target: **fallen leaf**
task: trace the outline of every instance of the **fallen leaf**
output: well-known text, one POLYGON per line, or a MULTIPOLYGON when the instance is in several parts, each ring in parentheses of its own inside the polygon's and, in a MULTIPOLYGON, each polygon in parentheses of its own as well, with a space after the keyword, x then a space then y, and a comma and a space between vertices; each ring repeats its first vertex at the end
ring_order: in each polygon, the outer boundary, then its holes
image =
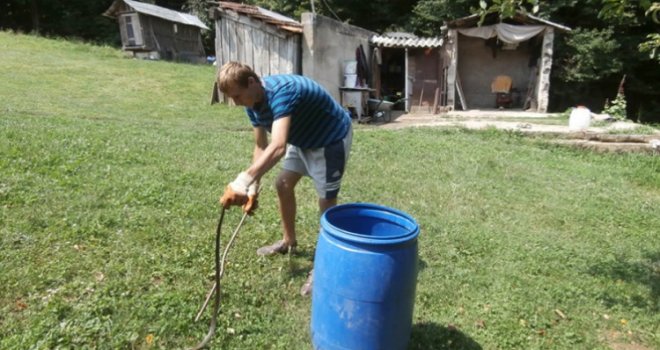
POLYGON ((154 339, 154 335, 153 334, 149 334, 145 337, 145 341, 148 346, 151 346, 153 343, 154 339))
POLYGON ((478 320, 475 322, 475 326, 478 328, 485 329, 486 327, 485 321, 483 320, 478 320))
POLYGON ((47 302, 51 299, 52 296, 59 292, 59 288, 52 289, 52 288, 46 290, 46 295, 42 297, 42 301, 47 302))
POLYGON ((21 299, 17 299, 15 303, 15 304, 17 311, 21 311, 26 309, 29 306, 21 299))
POLYGON ((621 319, 620 321, 621 325, 627 325, 628 321, 625 319, 621 319))
POLYGON ((97 282, 99 282, 103 281, 105 277, 103 273, 101 272, 95 272, 95 278, 97 282))
POLYGON ((545 336, 546 334, 546 333, 545 329, 541 329, 543 328, 537 330, 537 334, 541 336, 545 336))
POLYGON ((560 310, 559 309, 555 309, 554 311, 560 318, 565 319, 566 319, 566 317, 564 313, 560 310))
POLYGON ((158 276, 153 276, 151 281, 153 285, 158 286, 160 286, 162 283, 162 277, 158 276))

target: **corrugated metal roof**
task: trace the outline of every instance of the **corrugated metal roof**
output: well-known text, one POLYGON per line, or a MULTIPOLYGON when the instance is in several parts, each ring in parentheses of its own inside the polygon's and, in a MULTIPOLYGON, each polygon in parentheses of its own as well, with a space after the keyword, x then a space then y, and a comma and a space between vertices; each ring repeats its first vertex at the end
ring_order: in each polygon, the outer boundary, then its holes
POLYGON ((209 28, 196 16, 189 14, 179 12, 162 7, 150 4, 129 0, 123 0, 126 4, 135 10, 136 12, 168 20, 174 22, 195 26, 204 29, 208 30, 209 28))
POLYGON ((302 33, 302 24, 294 19, 287 17, 283 15, 257 6, 230 2, 221 1, 217 3, 221 9, 234 11, 276 26, 284 30, 297 33, 302 33))
MULTIPOLYGON (((534 16, 528 13, 524 12, 518 10, 512 18, 505 19, 524 24, 542 24, 550 26, 562 31, 570 32, 571 28, 557 23, 534 16)), ((481 16, 476 14, 449 21, 447 24, 449 28, 463 28, 476 27, 481 19, 481 16)), ((487 15, 486 19, 482 25, 496 23, 502 20, 499 13, 492 13, 487 15)))
POLYGON ((384 47, 401 48, 411 47, 414 48, 435 48, 443 46, 443 39, 438 37, 417 37, 413 35, 407 34, 405 35, 394 36, 384 35, 377 35, 370 38, 370 43, 376 46, 384 47))

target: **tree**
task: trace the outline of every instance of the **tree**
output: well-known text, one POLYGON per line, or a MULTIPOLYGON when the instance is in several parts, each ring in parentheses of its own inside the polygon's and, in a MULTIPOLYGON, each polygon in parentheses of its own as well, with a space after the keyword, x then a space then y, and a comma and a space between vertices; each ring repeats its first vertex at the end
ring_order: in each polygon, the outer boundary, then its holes
POLYGON ((655 50, 660 45, 657 34, 660 27, 660 22, 657 17, 660 3, 647 0, 602 0, 602 6, 597 17, 613 30, 615 39, 621 46, 618 56, 624 64, 618 75, 626 75, 625 94, 628 104, 628 114, 629 118, 642 121, 651 121, 660 122, 660 71, 658 67, 659 60, 655 56, 655 50), (650 58, 647 52, 652 52, 650 58))
POLYGON ((420 0, 413 9, 413 15, 410 22, 410 30, 420 35, 427 36, 439 36, 441 28, 445 22, 458 18, 467 16, 471 14, 471 10, 474 6, 476 2, 473 0, 420 0))
POLYGON ((489 6, 486 0, 479 0, 479 8, 477 12, 481 17, 481 22, 489 13, 499 13, 501 18, 509 18, 514 16, 519 11, 528 12, 530 8, 532 13, 539 13, 539 0, 493 0, 493 4, 489 6))
POLYGON ((39 2, 36 0, 9 0, 0 5, 0 28, 5 28, 39 34, 40 30, 40 20, 41 14, 39 2))
POLYGON ((102 16, 103 12, 110 6, 111 0, 70 0, 65 2, 44 0, 6 0, 0 7, 0 28, 32 33, 42 35, 75 38, 100 43, 119 44, 119 36, 115 23, 102 16))
MULTIPOLYGON (((299 20, 302 12, 311 11, 312 1, 317 13, 381 33, 390 30, 403 30, 426 36, 439 36, 445 22, 473 14, 485 15, 497 11, 503 20, 518 10, 574 28, 573 32, 565 35, 557 34, 555 42, 555 64, 552 70, 551 109, 560 110, 586 100, 590 101, 590 108, 600 111, 606 99, 613 100, 622 76, 626 75, 625 93, 629 118, 660 122, 660 3, 648 0, 439 0, 381 0, 363 1, 343 0, 245 0, 246 4, 254 4, 299 20)), ((40 0, 5 0, 0 5, 0 28, 51 36, 72 37, 94 42, 120 45, 116 22, 101 16, 114 0, 74 0, 62 1, 40 0)), ((212 29, 214 25, 208 15, 208 9, 211 5, 204 0, 140 0, 176 10, 194 13, 212 29)), ((203 32, 204 43, 208 53, 214 51, 214 30, 203 32)))
POLYGON ((307 1, 297 0, 253 0, 248 3, 269 9, 283 14, 298 20, 303 12, 312 12, 312 3, 313 1, 316 13, 377 32, 381 32, 404 26, 408 21, 413 7, 417 1, 393 0, 379 0, 365 1, 343 0, 311 0, 307 1))
POLYGON ((569 82, 583 82, 596 81, 606 79, 621 72, 623 66, 622 62, 617 53, 620 48, 620 44, 613 38, 614 34, 613 30, 609 28, 601 30, 595 29, 587 29, 577 28, 573 32, 566 40, 566 45, 570 48, 571 56, 565 58, 562 63, 562 78, 569 82))

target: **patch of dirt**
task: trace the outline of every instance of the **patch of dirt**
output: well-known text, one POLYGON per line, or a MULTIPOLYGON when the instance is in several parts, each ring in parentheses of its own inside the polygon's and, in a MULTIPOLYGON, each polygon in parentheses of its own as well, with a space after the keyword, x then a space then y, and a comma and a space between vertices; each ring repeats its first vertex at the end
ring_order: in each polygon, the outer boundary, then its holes
POLYGON ((413 127, 443 127, 448 128, 455 127, 473 129, 482 129, 495 128, 501 130, 509 130, 532 134, 546 135, 558 139, 552 142, 603 152, 643 152, 660 154, 660 130, 651 135, 626 135, 641 125, 630 122, 616 122, 600 126, 591 127, 578 131, 570 129, 568 125, 556 125, 533 122, 536 119, 540 120, 557 115, 553 114, 506 110, 488 111, 472 110, 470 111, 454 111, 443 114, 406 114, 394 111, 392 115, 392 121, 388 123, 375 124, 378 128, 391 129, 397 129, 413 127), (510 120, 516 118, 525 119, 519 122, 510 120), (622 130, 621 134, 615 133, 622 130))
POLYGON ((637 343, 636 340, 630 339, 631 335, 627 335, 619 331, 609 330, 602 333, 600 337, 602 341, 606 342, 609 347, 614 350, 653 350, 653 349, 637 343))

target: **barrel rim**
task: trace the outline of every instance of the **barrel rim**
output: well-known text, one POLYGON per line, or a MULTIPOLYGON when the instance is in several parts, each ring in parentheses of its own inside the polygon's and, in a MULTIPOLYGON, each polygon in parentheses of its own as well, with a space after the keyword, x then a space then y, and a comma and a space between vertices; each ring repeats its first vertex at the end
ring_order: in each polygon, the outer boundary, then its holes
POLYGON ((397 209, 373 203, 360 202, 358 203, 345 203, 330 208, 325 211, 321 217, 321 229, 334 237, 352 242, 383 245, 390 244, 397 244, 413 240, 417 238, 419 234, 419 225, 415 219, 407 213, 397 209), (392 236, 376 237, 369 235, 365 235, 345 230, 338 227, 331 223, 328 219, 328 215, 338 211, 359 208, 374 210, 378 210, 386 212, 391 215, 397 216, 410 224, 409 232, 400 235, 392 236))

